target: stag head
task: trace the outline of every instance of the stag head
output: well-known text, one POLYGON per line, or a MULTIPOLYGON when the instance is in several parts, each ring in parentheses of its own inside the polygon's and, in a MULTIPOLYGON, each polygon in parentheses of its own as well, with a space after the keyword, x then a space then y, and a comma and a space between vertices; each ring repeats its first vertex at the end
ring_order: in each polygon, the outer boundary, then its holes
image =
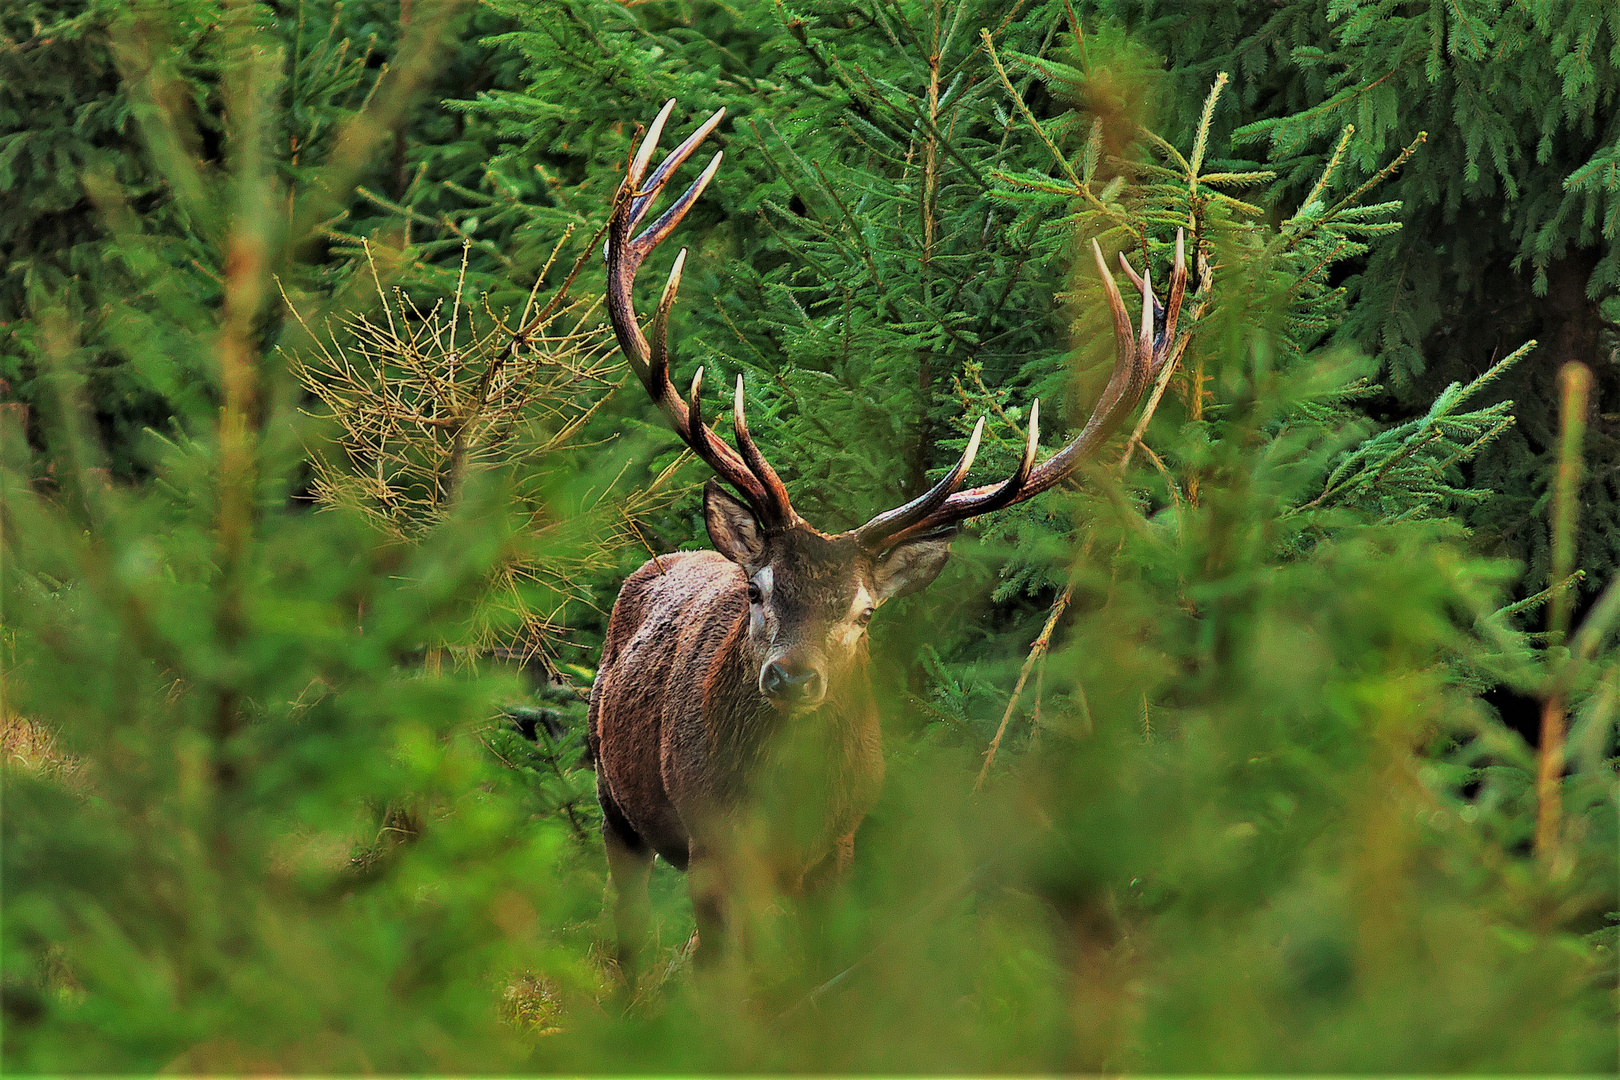
POLYGON ((1024 453, 1014 473, 998 483, 962 490, 982 438, 984 419, 979 419, 959 460, 929 491, 853 530, 830 536, 809 525, 793 510, 784 484, 752 439, 747 425, 742 378, 737 380, 733 404, 734 450, 708 428, 702 413, 703 368, 699 368, 684 401, 670 380, 667 322, 685 262, 685 248, 675 258, 653 319, 651 342, 641 331, 630 296, 635 274, 647 254, 675 228, 717 172, 723 155, 717 152, 703 172, 665 212, 636 236, 632 235, 673 173, 719 124, 726 110, 718 110, 648 175, 651 156, 675 102, 671 98, 656 117, 634 156, 615 198, 605 249, 608 268, 607 307, 622 352, 677 434, 740 498, 711 478, 705 489, 705 520, 714 548, 741 568, 748 611, 748 647, 758 664, 758 689, 780 711, 808 710, 822 703, 864 659, 866 627, 879 605, 929 585, 945 565, 951 538, 962 521, 1027 499, 1061 482, 1100 446, 1131 412, 1172 353, 1186 282, 1184 239, 1179 232, 1168 306, 1158 304, 1147 273, 1138 276, 1121 255, 1125 271, 1144 299, 1137 332, 1095 241, 1092 246, 1114 320, 1117 360, 1102 397, 1080 432, 1053 456, 1038 464, 1039 400, 1031 407, 1024 453))

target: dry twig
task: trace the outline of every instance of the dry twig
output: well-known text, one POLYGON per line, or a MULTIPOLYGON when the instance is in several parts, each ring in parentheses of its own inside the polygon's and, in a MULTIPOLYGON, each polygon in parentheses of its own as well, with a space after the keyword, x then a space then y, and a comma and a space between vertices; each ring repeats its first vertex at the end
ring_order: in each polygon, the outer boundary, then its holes
POLYGON ((386 289, 366 249, 379 308, 324 327, 311 327, 293 310, 316 346, 291 360, 292 371, 339 427, 338 454, 315 448, 313 491, 319 504, 356 510, 405 543, 415 540, 440 523, 458 503, 465 480, 473 470, 502 470, 511 481, 531 544, 527 556, 516 554, 494 574, 464 648, 481 651, 500 644, 497 627, 516 621, 518 639, 533 644, 555 640, 563 628, 558 618, 567 600, 590 602, 584 586, 592 571, 613 564, 619 549, 640 542, 634 519, 667 502, 673 488, 669 469, 642 490, 625 490, 615 478, 563 513, 545 496, 546 479, 584 447, 583 430, 622 382, 623 362, 600 323, 599 299, 571 296, 570 287, 595 246, 590 244, 549 299, 541 300, 541 286, 569 238, 565 236, 539 275, 514 327, 504 315, 466 296, 466 252, 453 296, 423 309, 400 288, 386 289), (549 611, 536 610, 527 595, 530 582, 563 599, 549 611))

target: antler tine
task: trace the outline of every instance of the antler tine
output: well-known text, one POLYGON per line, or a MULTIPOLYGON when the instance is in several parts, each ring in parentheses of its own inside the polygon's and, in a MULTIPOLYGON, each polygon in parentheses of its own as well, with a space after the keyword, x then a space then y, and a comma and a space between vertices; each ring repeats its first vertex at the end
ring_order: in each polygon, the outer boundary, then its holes
MULTIPOLYGON (((1137 274, 1123 251, 1118 256, 1118 262, 1125 273, 1139 293, 1145 296, 1152 295, 1151 285, 1147 277, 1137 274)), ((1164 308, 1156 296, 1153 296, 1153 312, 1156 326, 1164 314, 1164 308)))
POLYGON ((897 534, 911 530, 940 508, 961 484, 976 457, 986 421, 981 417, 976 424, 966 448, 956 464, 929 491, 899 507, 878 515, 854 531, 856 542, 870 550, 877 550, 889 545, 889 540, 897 534))
POLYGON ((706 429, 703 419, 701 405, 701 388, 705 368, 701 364, 695 372, 689 388, 689 417, 693 430, 706 429))
POLYGON ((1108 268, 1099 245, 1095 239, 1092 242, 1094 258, 1099 271, 1113 321, 1116 343, 1116 355, 1122 358, 1131 354, 1134 350, 1134 337, 1124 302, 1108 268))
POLYGON ((1136 273, 1127 258, 1126 254, 1122 251, 1116 255, 1121 268, 1130 280, 1139 293, 1143 290, 1144 284, 1142 276, 1136 273))
POLYGON ((639 258, 643 258, 677 226, 702 193, 717 172, 723 159, 723 152, 717 151, 704 171, 675 202, 670 205, 661 216, 634 239, 632 243, 639 258))
MULTIPOLYGON (((1155 341, 1154 329, 1155 303, 1148 274, 1142 277, 1143 307, 1139 331, 1133 331, 1131 319, 1095 240, 1093 250, 1114 325, 1116 344, 1116 362, 1099 401, 1080 432, 1054 456, 1036 466, 1034 460, 1038 437, 1038 400, 1032 408, 1026 450, 1018 470, 1004 482, 951 493, 936 508, 899 527, 890 527, 876 544, 887 548, 917 536, 939 531, 963 520, 1028 499, 1062 482, 1084 459, 1094 453, 1139 402, 1157 365, 1163 363, 1170 353, 1185 287, 1186 269, 1183 240, 1178 236, 1178 255, 1171 281, 1171 304, 1163 337, 1155 341)), ((901 513, 891 510, 857 532, 901 513)))
POLYGON ((1123 300, 1094 244, 1099 269, 1104 270, 1105 291, 1115 326, 1116 342, 1116 364, 1093 412, 1078 438, 1041 466, 1043 473, 1073 448, 1099 422, 1115 422, 1111 418, 1123 403, 1125 411, 1133 407, 1146 388, 1153 347, 1153 317, 1151 283, 1144 278, 1143 306, 1139 333, 1133 334, 1123 300))
POLYGON ((658 142, 663 128, 676 103, 676 98, 668 99, 646 132, 626 174, 626 182, 633 188, 639 185, 658 142))
POLYGON ((1153 295, 1150 269, 1144 269, 1141 320, 1136 359, 1133 368, 1133 395, 1140 397, 1151 377, 1155 347, 1154 332, 1154 319, 1157 302, 1153 295))
MULTIPOLYGON (((625 235, 639 224, 675 169, 685 162, 697 147, 720 123, 726 112, 723 106, 661 162, 642 187, 642 180, 666 121, 675 103, 673 98, 667 102, 644 136, 621 186, 619 198, 629 198, 630 205, 624 228, 625 235)), ((723 158, 723 152, 717 152, 705 170, 653 224, 626 244, 627 267, 632 276, 648 253, 677 226, 711 181, 723 158)))
POLYGON ((721 451, 725 450, 724 444, 713 437, 703 417, 701 402, 701 392, 704 369, 701 365, 694 375, 689 392, 688 430, 691 436, 688 443, 697 455, 724 477, 726 472, 717 464, 721 451))
POLYGON ((1186 283, 1185 230, 1178 228, 1169 300, 1165 318, 1164 329, 1154 361, 1152 376, 1157 376, 1158 372, 1168 360, 1174 348, 1179 317, 1184 301, 1186 283))
POLYGON ((679 286, 687 252, 683 247, 678 253, 669 272, 656 309, 652 325, 651 351, 647 374, 643 381, 656 398, 666 386, 673 393, 674 389, 669 376, 669 360, 667 338, 667 321, 679 286))
MULTIPOLYGON (((708 135, 714 131, 727 113, 723 106, 716 112, 664 159, 643 185, 639 173, 633 181, 638 187, 631 209, 630 225, 632 229, 639 225, 650 205, 664 187, 673 171, 685 162, 708 135)), ((671 99, 660 119, 649 132, 644 142, 644 152, 649 154, 662 128, 661 120, 675 102, 671 99)))
MULTIPOLYGON (((1017 470, 1002 486, 988 502, 996 504, 998 498, 1005 498, 1006 503, 1010 503, 1022 490, 1033 470, 1039 442, 1039 419, 1040 401, 1037 397, 1032 404, 1028 422, 1026 447, 1017 470)), ((989 509, 995 509, 998 505, 991 505, 989 509)))
POLYGON ((784 525, 796 520, 797 516, 791 507, 787 490, 774 469, 760 451, 751 436, 746 422, 744 384, 743 376, 739 373, 736 383, 733 418, 735 438, 743 459, 760 482, 767 496, 772 503, 772 514, 784 525))
POLYGON ((958 515, 963 518, 981 515, 1021 501, 1024 489, 1033 471, 1039 443, 1039 398, 1033 402, 1030 414, 1025 448, 1019 464, 1013 474, 1000 484, 973 489, 979 496, 965 513, 958 515))

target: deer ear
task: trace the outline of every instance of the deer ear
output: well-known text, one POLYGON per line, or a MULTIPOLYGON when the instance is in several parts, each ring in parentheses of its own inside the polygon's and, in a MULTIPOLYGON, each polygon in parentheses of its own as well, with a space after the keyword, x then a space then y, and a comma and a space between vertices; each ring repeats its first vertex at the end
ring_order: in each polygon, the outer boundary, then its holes
POLYGON ((706 482, 704 507, 707 530, 715 549, 732 561, 744 566, 754 566, 764 553, 764 534, 752 510, 721 487, 718 481, 712 478, 706 482))
POLYGON ((924 536, 898 545, 885 554, 874 567, 873 574, 877 604, 918 591, 930 584, 942 570, 950 553, 950 536, 932 537, 924 536))

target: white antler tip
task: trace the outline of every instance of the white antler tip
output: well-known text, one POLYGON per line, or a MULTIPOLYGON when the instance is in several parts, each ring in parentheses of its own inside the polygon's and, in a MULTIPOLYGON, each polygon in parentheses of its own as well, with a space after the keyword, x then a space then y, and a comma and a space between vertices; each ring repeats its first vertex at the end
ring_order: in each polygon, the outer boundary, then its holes
POLYGON ((967 447, 963 455, 960 470, 961 474, 965 474, 971 466, 978 450, 986 422, 985 417, 981 416, 975 425, 967 447))
POLYGON ((663 128, 676 103, 676 98, 668 99, 649 128, 633 161, 628 178, 631 184, 639 184, 655 149, 663 128))
POLYGON ((666 312, 673 301, 673 297, 679 286, 688 249, 682 248, 677 255, 670 269, 660 300, 659 308, 661 312, 666 312))

